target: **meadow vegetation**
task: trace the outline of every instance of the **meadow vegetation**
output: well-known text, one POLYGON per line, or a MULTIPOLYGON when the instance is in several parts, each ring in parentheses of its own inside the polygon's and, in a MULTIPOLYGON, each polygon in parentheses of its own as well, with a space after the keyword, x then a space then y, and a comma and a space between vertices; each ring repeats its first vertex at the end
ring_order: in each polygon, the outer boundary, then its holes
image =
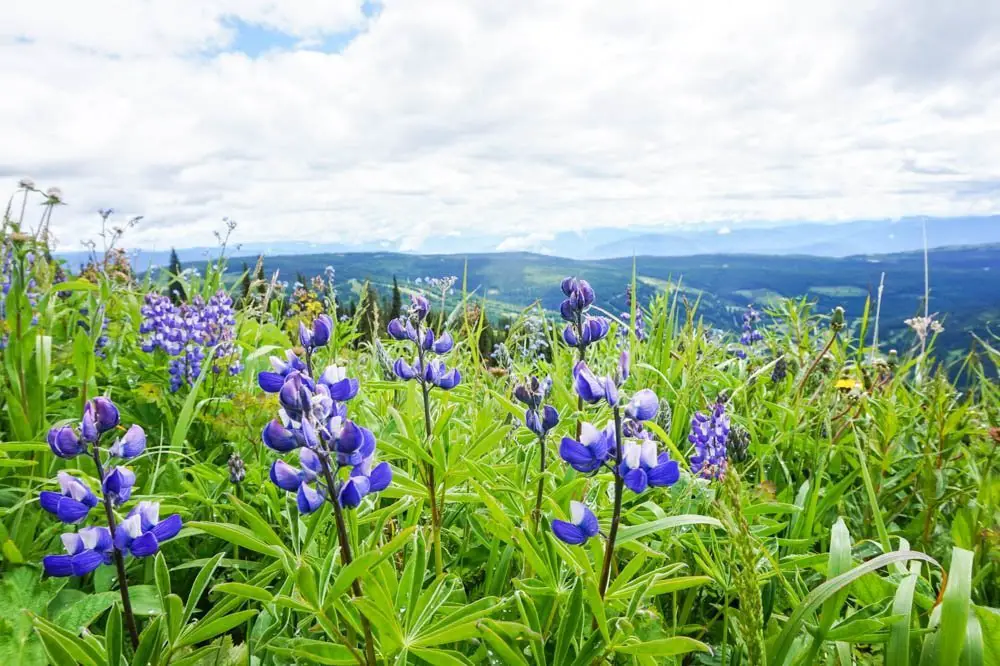
POLYGON ((899 354, 878 343, 877 307, 817 310, 809 300, 782 299, 745 312, 742 335, 720 335, 677 290, 643 292, 633 272, 626 308, 606 309, 584 275, 551 284, 560 315, 543 318, 535 307, 515 315, 488 346, 480 340, 493 312, 463 281, 425 283, 386 305, 365 289, 351 311, 338 306, 334 271, 310 271, 295 289, 253 265, 233 283, 223 253, 198 272, 179 270, 137 276, 118 247, 125 232, 110 215, 88 265, 73 273, 50 256, 46 227, 62 196, 24 183, 3 218, 0 401, 0 652, 5 664, 171 665, 302 664, 703 664, 861 664, 916 665, 1000 664, 1000 387, 990 378, 1000 361, 995 338, 964 359, 961 389, 935 359, 935 320, 912 323, 914 341, 899 354), (42 221, 25 220, 24 202, 42 202, 42 221))

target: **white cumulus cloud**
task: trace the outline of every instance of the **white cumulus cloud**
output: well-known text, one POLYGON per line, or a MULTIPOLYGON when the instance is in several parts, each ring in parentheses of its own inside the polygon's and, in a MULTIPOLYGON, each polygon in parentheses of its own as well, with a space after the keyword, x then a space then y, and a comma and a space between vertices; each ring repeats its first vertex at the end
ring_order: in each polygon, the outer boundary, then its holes
POLYGON ((351 0, 43 0, 9 3, 0 14, 0 123, 6 130, 0 152, 0 181, 13 189, 21 175, 62 188, 68 205, 57 212, 52 228, 69 249, 95 233, 101 206, 146 217, 130 239, 133 244, 187 246, 210 242, 224 215, 239 221, 238 240, 300 239, 321 242, 389 240, 407 247, 426 246, 438 233, 495 234, 513 246, 560 231, 607 226, 664 226, 707 221, 734 227, 752 220, 778 221, 991 213, 1000 209, 1000 3, 990 0, 845 3, 837 0, 679 3, 639 0, 623 5, 595 0, 409 0, 386 0, 374 7, 351 0), (284 34, 300 47, 239 52, 240 24, 284 34), (346 45, 335 53, 318 50, 330 38, 346 45))

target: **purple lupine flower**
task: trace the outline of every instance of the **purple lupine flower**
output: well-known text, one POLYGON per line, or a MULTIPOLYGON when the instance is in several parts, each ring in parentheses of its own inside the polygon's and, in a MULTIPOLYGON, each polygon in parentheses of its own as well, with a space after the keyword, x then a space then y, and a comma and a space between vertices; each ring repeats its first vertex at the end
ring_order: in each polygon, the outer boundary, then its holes
POLYGON ((47 437, 47 441, 51 449, 56 456, 63 458, 72 458, 87 451, 87 443, 81 439, 80 435, 70 426, 63 426, 50 429, 47 437))
POLYGON ((621 387, 628 379, 630 375, 631 355, 626 347, 620 354, 616 370, 616 384, 621 387))
POLYGON ((296 492, 302 483, 315 483, 322 473, 322 464, 317 454, 309 448, 302 448, 298 450, 301 468, 296 468, 279 459, 273 463, 268 476, 276 486, 290 492, 296 492))
POLYGON ((341 506, 348 508, 356 508, 366 495, 384 490, 390 485, 392 478, 392 469, 386 461, 373 466, 373 455, 369 455, 354 467, 348 479, 341 488, 339 499, 341 506))
POLYGON ((567 276, 561 283, 561 290, 567 298, 560 305, 560 314, 566 321, 573 322, 592 305, 595 299, 595 293, 588 281, 567 276))
POLYGON ((679 478, 679 467, 677 462, 670 459, 669 453, 665 452, 657 454, 656 443, 653 439, 643 439, 639 442, 628 441, 624 443, 622 463, 619 472, 623 478, 624 484, 637 494, 643 492, 647 486, 669 486, 677 482, 679 478))
POLYGON ((417 342, 417 335, 416 330, 412 323, 409 319, 396 318, 390 321, 388 327, 388 333, 396 340, 409 340, 413 342, 417 342))
POLYGON ((98 504, 98 500, 87 484, 64 471, 59 471, 57 477, 61 492, 42 491, 39 496, 40 506, 45 510, 54 515, 61 521, 68 524, 78 524, 86 518, 90 510, 98 504))
POLYGON ((747 309, 743 315, 743 325, 740 343, 745 346, 750 346, 759 341, 763 340, 763 334, 755 328, 760 321, 761 317, 759 312, 754 309, 752 305, 748 305, 747 309))
POLYGON ((357 425, 352 421, 335 417, 329 420, 327 431, 335 451, 337 460, 340 465, 358 465, 374 453, 376 444, 374 434, 366 428, 357 425))
POLYGON ((128 460, 140 455, 145 449, 146 443, 146 436, 144 431, 139 425, 132 425, 126 432, 124 436, 116 441, 108 450, 109 455, 128 460))
POLYGON ((104 564, 110 564, 113 548, 112 537, 107 527, 85 527, 74 533, 63 533, 61 537, 67 555, 46 555, 42 561, 45 573, 52 577, 83 576, 104 564))
POLYGON ((450 333, 446 331, 440 337, 435 340, 433 338, 433 331, 426 329, 432 342, 424 348, 430 350, 438 354, 444 354, 450 351, 454 345, 453 339, 450 333))
POLYGON ((635 421, 646 421, 654 418, 658 410, 659 402, 655 393, 649 389, 643 389, 634 394, 625 406, 624 410, 627 417, 635 421))
POLYGON ((318 383, 328 389, 330 398, 335 401, 340 402, 344 402, 353 398, 357 395, 359 388, 359 381, 354 378, 348 378, 346 374, 346 369, 335 365, 330 365, 323 373, 320 378, 318 383))
POLYGON ((541 409, 541 413, 537 410, 527 409, 525 413, 525 425, 534 433, 539 437, 543 437, 559 423, 559 415, 557 410, 551 405, 546 405, 541 409))
POLYGON ((414 379, 423 374, 419 369, 419 361, 416 365, 416 367, 411 366, 402 358, 398 358, 393 365, 393 371, 397 377, 406 381, 414 379))
POLYGON ((302 347, 312 350, 326 345, 329 341, 333 327, 332 319, 327 314, 321 314, 314 320, 311 328, 307 328, 303 322, 299 322, 299 339, 302 347))
POLYGON ((563 338, 567 345, 580 348, 584 348, 603 339, 608 333, 610 329, 610 323, 605 317, 594 317, 586 314, 595 299, 595 292, 587 281, 567 276, 561 283, 561 289, 567 298, 560 304, 560 313, 563 319, 568 322, 563 331, 563 338))
POLYGON ((523 383, 517 385, 514 390, 514 396, 531 410, 535 410, 539 409, 551 390, 552 385, 552 381, 550 377, 540 380, 536 377, 532 376, 523 383))
POLYGON ((286 350, 286 360, 282 360, 275 356, 270 356, 270 362, 274 371, 263 371, 258 374, 258 383, 261 389, 268 393, 277 393, 284 384, 285 379, 291 372, 295 371, 302 372, 306 370, 306 365, 298 357, 293 350, 286 350))
POLYGON ((586 403, 593 404, 603 400, 613 407, 618 403, 618 392, 616 382, 611 377, 599 377, 594 374, 584 361, 578 361, 573 370, 574 380, 574 388, 577 393, 586 403))
POLYGON ((430 360, 426 364, 423 374, 424 381, 429 384, 445 390, 450 390, 459 384, 461 380, 461 375, 457 369, 448 370, 444 362, 440 360, 430 360))
POLYGON ((429 313, 430 307, 427 298, 421 294, 415 293, 411 295, 411 304, 409 310, 411 316, 419 322, 424 321, 429 313))
POLYGON ((135 474, 128 468, 121 466, 117 466, 105 474, 102 486, 102 491, 106 498, 109 498, 114 506, 119 506, 128 501, 131 496, 132 489, 135 483, 135 474))
POLYGON ((564 327, 563 334, 564 342, 571 347, 588 346, 601 340, 606 337, 610 329, 610 323, 605 317, 600 317, 584 316, 580 326, 578 327, 573 323, 568 324, 564 327))
POLYGON ((304 483, 299 486, 296 496, 296 500, 298 509, 301 514, 306 515, 314 512, 321 507, 325 497, 325 492, 322 487, 317 486, 316 488, 304 483))
POLYGON ((274 450, 280 452, 288 452, 302 445, 303 441, 279 419, 274 419, 265 426, 262 432, 262 440, 265 445, 274 450))
POLYGON ((552 529, 555 536, 565 543, 572 545, 579 545, 584 543, 590 538, 598 534, 599 526, 596 516, 585 504, 577 501, 570 501, 570 521, 552 520, 552 529))
POLYGON ((92 416, 99 435, 114 429, 120 423, 120 416, 119 411, 112 401, 105 397, 101 396, 93 399, 88 402, 85 407, 85 415, 89 412, 92 416))
POLYGON ((724 475, 727 465, 727 450, 726 445, 730 428, 730 420, 725 410, 724 402, 720 400, 715 403, 709 415, 698 411, 692 418, 689 440, 695 447, 695 453, 690 460, 692 473, 711 479, 719 479, 724 475))
POLYGON ((158 552, 161 544, 177 535, 183 525, 179 515, 175 514, 159 521, 159 502, 143 501, 133 508, 115 531, 114 546, 123 553, 129 552, 136 557, 148 557, 158 552))
POLYGON ((614 422, 609 422, 605 430, 599 430, 590 423, 584 422, 581 426, 581 440, 577 441, 569 437, 563 437, 559 451, 560 456, 576 470, 583 473, 589 473, 597 471, 612 456, 615 446, 614 422))
POLYGON ((242 368, 241 357, 235 342, 235 314, 232 300, 224 290, 219 290, 206 302, 198 295, 189 302, 176 307, 168 297, 151 293, 147 294, 141 311, 143 318, 140 328, 142 349, 150 353, 160 349, 172 358, 168 366, 170 377, 170 391, 175 392, 185 385, 193 385, 201 373, 202 364, 206 358, 206 350, 214 350, 211 362, 213 372, 221 373, 223 361, 231 374, 237 374, 242 368))
POLYGON ((81 422, 80 431, 81 437, 84 442, 91 443, 96 442, 100 434, 98 430, 94 412, 89 402, 85 407, 81 422))

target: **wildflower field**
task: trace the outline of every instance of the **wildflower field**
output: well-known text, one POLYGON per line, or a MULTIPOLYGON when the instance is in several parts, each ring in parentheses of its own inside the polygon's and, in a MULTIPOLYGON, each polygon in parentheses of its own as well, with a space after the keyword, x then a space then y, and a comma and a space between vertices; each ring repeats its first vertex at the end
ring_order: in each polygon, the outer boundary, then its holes
MULTIPOLYGON (((19 193, 8 207, 2 230, 2 369, 0 380, 0 649, 4 665, 533 664, 1000 665, 1000 387, 993 381, 1000 354, 988 339, 956 369, 935 363, 933 318, 913 320, 913 346, 895 353, 878 344, 877 299, 861 312, 815 312, 806 301, 784 301, 764 311, 746 309, 742 333, 720 335, 673 291, 611 315, 582 275, 551 284, 563 297, 561 309, 541 318, 536 307, 513 319, 495 349, 482 349, 491 306, 448 280, 408 288, 389 313, 374 301, 339 309, 331 270, 288 294, 279 277, 249 272, 234 283, 225 281, 225 257, 210 262, 203 274, 164 271, 137 276, 116 246, 125 230, 108 222, 88 266, 76 271, 53 260, 46 242, 47 220, 27 226, 19 193), (459 306, 439 307, 452 288, 459 306)), ((61 195, 49 192, 42 207, 50 217, 61 195)))

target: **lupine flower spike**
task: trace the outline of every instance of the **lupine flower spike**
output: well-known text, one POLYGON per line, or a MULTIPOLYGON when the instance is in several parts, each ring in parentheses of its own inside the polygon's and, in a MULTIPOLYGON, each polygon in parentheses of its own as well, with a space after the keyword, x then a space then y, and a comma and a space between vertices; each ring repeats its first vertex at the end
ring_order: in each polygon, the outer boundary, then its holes
MULTIPOLYGON (((326 502, 332 503, 343 566, 349 566, 353 559, 342 509, 354 509, 360 506, 364 498, 387 488, 392 481, 392 471, 388 463, 374 464, 376 441, 372 432, 348 419, 346 402, 354 398, 360 389, 358 380, 347 377, 345 368, 330 365, 315 380, 312 370, 313 352, 320 343, 326 344, 333 322, 320 316, 310 330, 300 327, 300 341, 306 349, 305 363, 289 351, 284 361, 272 356, 272 370, 258 374, 258 383, 265 392, 276 393, 282 407, 277 418, 269 422, 263 429, 261 437, 266 446, 280 453, 298 450, 298 468, 282 459, 272 463, 269 478, 279 489, 295 494, 297 508, 302 515, 314 513, 326 502), (350 470, 345 480, 342 470, 350 470)), ((369 664, 374 662, 374 643, 368 619, 362 618, 369 664)), ((362 596, 360 585, 356 580, 353 584, 355 596, 362 596)))
MULTIPOLYGON (((613 418, 602 430, 589 423, 581 423, 579 438, 563 437, 559 455, 576 471, 587 474, 594 474, 603 469, 610 471, 614 479, 614 507, 606 545, 599 590, 603 598, 609 579, 611 562, 620 521, 624 487, 639 495, 649 487, 672 486, 679 478, 679 466, 666 452, 658 453, 656 442, 642 424, 656 417, 659 404, 657 396, 649 389, 639 390, 623 401, 619 391, 629 377, 630 358, 626 351, 620 357, 614 377, 597 375, 582 361, 574 369, 574 388, 581 399, 589 404, 606 403, 612 408, 613 418)), ((590 509, 574 503, 571 509, 571 521, 552 521, 553 533, 560 540, 571 545, 581 544, 597 533, 597 521, 590 509)))
POLYGON ((694 445, 695 453, 690 460, 692 473, 708 479, 719 479, 725 474, 727 463, 727 442, 730 430, 730 420, 725 410, 725 403, 719 399, 712 407, 709 413, 698 412, 692 417, 689 441, 694 445))
POLYGON ((547 376, 543 381, 533 376, 514 389, 514 396, 526 406, 524 421, 526 427, 538 437, 540 454, 539 477, 537 487, 536 500, 533 515, 536 527, 539 523, 544 486, 544 475, 547 467, 546 452, 546 434, 559 423, 559 413, 552 405, 543 404, 552 386, 552 380, 547 376))
MULTIPOLYGON (((104 564, 116 563, 125 619, 134 646, 138 644, 138 632, 131 606, 123 556, 147 557, 156 553, 161 543, 175 536, 181 528, 181 517, 175 514, 160 522, 158 503, 142 502, 130 511, 127 518, 118 525, 114 510, 130 500, 136 480, 135 473, 123 465, 109 466, 115 460, 129 460, 143 454, 146 444, 146 436, 141 426, 133 425, 102 451, 102 440, 119 427, 120 416, 117 408, 109 398, 99 397, 86 402, 79 427, 67 425, 53 427, 48 434, 48 444, 56 456, 67 459, 86 454, 93 459, 100 485, 100 491, 105 510, 106 526, 87 526, 72 534, 64 534, 62 538, 66 553, 43 557, 43 569, 50 576, 78 576, 87 574, 104 564)), ((66 524, 82 524, 100 501, 86 481, 61 470, 57 476, 60 492, 42 491, 39 498, 41 507, 66 524)))
MULTIPOLYGON (((455 346, 452 337, 446 330, 438 338, 426 321, 430 307, 427 298, 421 294, 411 294, 411 303, 406 315, 392 320, 388 323, 388 333, 395 340, 408 341, 416 347, 416 360, 412 365, 401 357, 393 363, 393 373, 405 381, 415 380, 420 385, 424 408, 425 436, 429 444, 433 430, 431 420, 430 395, 432 388, 451 390, 461 383, 461 376, 457 368, 448 369, 443 360, 427 358, 430 354, 445 355, 455 346)), ((433 464, 427 464, 425 470, 432 522, 436 571, 440 575, 443 571, 440 537, 442 518, 442 508, 438 506, 437 491, 433 464)))

